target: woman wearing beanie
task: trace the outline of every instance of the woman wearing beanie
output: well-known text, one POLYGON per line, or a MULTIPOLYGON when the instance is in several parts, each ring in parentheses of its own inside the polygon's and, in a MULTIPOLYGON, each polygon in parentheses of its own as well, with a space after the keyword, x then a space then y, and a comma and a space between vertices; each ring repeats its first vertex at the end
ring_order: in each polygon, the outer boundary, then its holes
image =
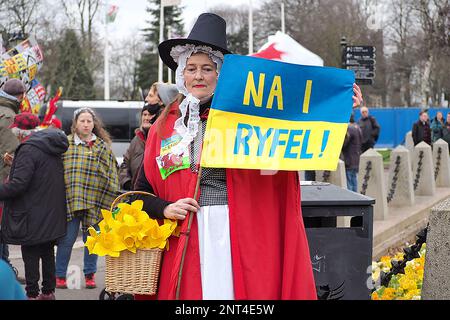
POLYGON ((121 188, 125 190, 132 190, 138 172, 142 162, 147 136, 150 128, 159 116, 162 110, 165 106, 169 105, 177 98, 178 92, 176 85, 158 83, 154 83, 150 88, 148 95, 145 99, 145 104, 141 112, 141 126, 135 130, 135 136, 131 142, 129 147, 124 156, 123 162, 120 167, 119 174, 119 180, 121 188))

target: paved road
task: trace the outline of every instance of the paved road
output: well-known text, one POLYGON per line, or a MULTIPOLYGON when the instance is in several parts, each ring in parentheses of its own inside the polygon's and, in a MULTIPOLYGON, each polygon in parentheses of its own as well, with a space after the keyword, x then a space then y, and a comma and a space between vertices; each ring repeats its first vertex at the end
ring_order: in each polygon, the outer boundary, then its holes
MULTIPOLYGON (((96 275, 97 289, 86 289, 84 284, 83 265, 83 249, 81 239, 79 239, 74 247, 69 265, 69 273, 68 277, 71 281, 67 284, 75 289, 56 289, 56 300, 98 300, 101 292, 105 286, 104 284, 105 264, 105 259, 99 256, 98 265, 98 270, 96 275)), ((19 271, 19 277, 24 277, 24 268, 23 261, 21 257, 21 253, 20 246, 10 246, 10 257, 13 264, 19 271)))

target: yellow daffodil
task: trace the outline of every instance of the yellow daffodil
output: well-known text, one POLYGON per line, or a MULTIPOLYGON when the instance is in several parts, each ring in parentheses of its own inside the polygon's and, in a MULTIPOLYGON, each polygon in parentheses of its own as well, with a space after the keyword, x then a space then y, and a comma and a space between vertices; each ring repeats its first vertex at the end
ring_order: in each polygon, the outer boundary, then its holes
POLYGON ((86 241, 85 245, 88 249, 90 253, 91 252, 93 251, 98 238, 98 234, 96 230, 92 227, 91 226, 88 230, 90 236, 87 237, 87 241, 86 241))
POLYGON ((135 242, 135 238, 131 235, 129 235, 123 238, 123 242, 128 250, 131 252, 136 253, 137 248, 136 247, 135 242))
POLYGON ((112 229, 116 227, 120 224, 120 220, 116 218, 115 220, 113 217, 113 215, 111 211, 105 210, 101 210, 103 218, 102 222, 107 228, 112 229))
POLYGON ((112 257, 119 257, 121 251, 127 249, 126 245, 120 240, 119 236, 113 233, 108 233, 104 234, 99 234, 99 240, 96 244, 92 253, 102 256, 108 255, 112 257))
POLYGON ((118 204, 118 207, 123 214, 132 216, 138 221, 143 221, 143 218, 144 220, 146 215, 148 219, 148 215, 143 210, 142 212, 143 206, 143 201, 141 200, 137 200, 130 205, 130 204, 122 203, 118 204))

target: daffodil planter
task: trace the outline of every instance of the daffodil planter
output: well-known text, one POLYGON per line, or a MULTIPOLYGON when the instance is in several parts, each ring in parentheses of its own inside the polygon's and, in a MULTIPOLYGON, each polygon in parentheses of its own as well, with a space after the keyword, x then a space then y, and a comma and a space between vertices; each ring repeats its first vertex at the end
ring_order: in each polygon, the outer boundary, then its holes
POLYGON ((119 257, 106 256, 106 268, 105 277, 106 291, 111 292, 116 292, 132 294, 153 295, 157 294, 157 288, 162 254, 164 250, 158 249, 137 249, 136 253, 125 251, 121 253, 119 257))

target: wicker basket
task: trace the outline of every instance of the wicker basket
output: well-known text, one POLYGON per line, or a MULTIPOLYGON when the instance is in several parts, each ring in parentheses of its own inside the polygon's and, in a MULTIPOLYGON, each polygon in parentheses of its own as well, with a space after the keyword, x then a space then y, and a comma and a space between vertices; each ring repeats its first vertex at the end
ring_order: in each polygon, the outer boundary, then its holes
POLYGON ((159 249, 138 249, 135 254, 128 251, 123 251, 118 258, 106 256, 106 268, 105 277, 106 291, 111 292, 116 292, 132 294, 156 295, 157 289, 162 253, 163 251, 159 249))
MULTIPOLYGON (((156 295, 161 261, 163 250, 157 249, 137 249, 136 253, 129 252, 128 250, 121 252, 118 258, 106 256, 106 264, 105 279, 106 291, 111 292, 148 295, 156 295)), ((119 201, 123 198, 130 195, 139 194, 149 195, 153 196, 153 194, 144 192, 128 192, 116 198, 111 207, 111 212, 119 201)))

